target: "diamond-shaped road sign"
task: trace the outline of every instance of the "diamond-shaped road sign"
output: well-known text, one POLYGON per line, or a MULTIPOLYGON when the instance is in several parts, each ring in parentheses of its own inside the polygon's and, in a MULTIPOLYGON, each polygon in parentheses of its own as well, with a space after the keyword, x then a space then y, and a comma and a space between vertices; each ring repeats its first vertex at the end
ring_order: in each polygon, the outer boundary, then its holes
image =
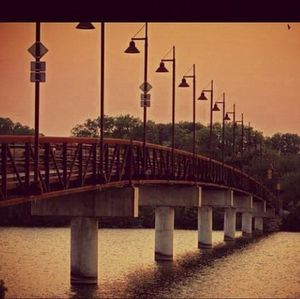
POLYGON ((28 50, 31 55, 35 58, 40 58, 45 55, 48 51, 48 49, 40 42, 35 42, 28 50))
POLYGON ((145 82, 144 83, 143 82, 139 88, 143 91, 149 92, 152 87, 150 84, 151 83, 145 82))

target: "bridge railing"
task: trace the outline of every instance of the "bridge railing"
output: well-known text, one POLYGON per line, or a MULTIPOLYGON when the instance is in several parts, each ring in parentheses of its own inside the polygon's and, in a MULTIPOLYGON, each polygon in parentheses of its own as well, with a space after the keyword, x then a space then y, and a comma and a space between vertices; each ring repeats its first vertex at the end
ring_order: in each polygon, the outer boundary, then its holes
MULTIPOLYGON (((129 183, 146 180, 152 180, 157 182, 174 181, 181 183, 197 183, 211 185, 221 185, 251 193, 258 197, 271 200, 274 196, 266 187, 245 173, 233 167, 197 154, 194 161, 193 154, 182 150, 174 150, 174 165, 172 165, 172 153, 171 148, 147 143, 144 151, 142 142, 122 139, 104 139, 103 160, 101 164, 100 155, 99 139, 93 138, 40 137, 39 152, 39 180, 42 193, 96 184, 104 184, 123 181, 129 183)), ((1 184, 0 193, 0 199, 5 199, 29 195, 34 193, 34 153, 32 136, 0 136, 0 180, 1 184)))

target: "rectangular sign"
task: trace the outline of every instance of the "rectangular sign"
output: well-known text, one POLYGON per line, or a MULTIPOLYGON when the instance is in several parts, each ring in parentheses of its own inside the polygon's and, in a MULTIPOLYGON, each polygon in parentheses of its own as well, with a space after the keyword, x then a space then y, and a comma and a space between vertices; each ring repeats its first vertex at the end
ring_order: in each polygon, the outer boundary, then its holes
POLYGON ((33 82, 43 82, 47 81, 45 79, 45 72, 31 72, 30 77, 30 81, 33 82))
POLYGON ((46 70, 46 62, 42 61, 31 61, 31 72, 45 72, 46 70))
POLYGON ((145 100, 147 101, 141 100, 140 102, 140 106, 143 107, 150 107, 150 100, 145 100))
POLYGON ((140 103, 141 107, 150 107, 150 94, 141 94, 140 100, 142 101, 140 103))
POLYGON ((141 101, 145 100, 149 100, 150 102, 150 94, 142 94, 140 95, 140 99, 141 101))

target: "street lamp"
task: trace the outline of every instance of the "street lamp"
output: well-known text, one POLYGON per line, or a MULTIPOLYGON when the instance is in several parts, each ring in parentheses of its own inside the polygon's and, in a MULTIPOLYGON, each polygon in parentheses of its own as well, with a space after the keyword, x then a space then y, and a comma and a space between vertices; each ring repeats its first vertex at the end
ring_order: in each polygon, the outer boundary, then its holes
MULTIPOLYGON (((104 179, 103 172, 103 167, 104 145, 104 67, 105 41, 105 26, 104 22, 101 22, 101 59, 100 63, 101 65, 100 74, 101 78, 100 87, 100 171, 101 179, 104 179)), ((92 23, 84 22, 80 22, 76 27, 77 29, 90 30, 95 29, 95 28, 92 23)))
POLYGON ((199 96, 198 100, 207 100, 206 95, 205 97, 205 92, 209 92, 211 96, 210 99, 210 129, 209 146, 209 157, 211 160, 212 156, 212 132, 213 114, 213 80, 211 80, 211 89, 202 90, 200 97, 199 96))
POLYGON ((226 114, 224 120, 231 120, 229 116, 229 114, 232 114, 233 116, 233 126, 232 124, 233 135, 232 152, 232 158, 234 161, 235 155, 235 130, 236 126, 235 121, 235 104, 233 104, 233 111, 229 112, 226 112, 226 114))
POLYGON ((175 61, 175 46, 173 46, 172 50, 172 59, 161 59, 160 65, 158 69, 155 71, 161 73, 168 72, 167 68, 165 67, 164 62, 172 62, 172 142, 171 147, 172 145, 171 159, 172 175, 174 175, 174 158, 175 138, 175 61))
POLYGON ((134 40, 143 40, 144 42, 144 81, 142 85, 143 93, 143 102, 142 100, 144 110, 143 119, 143 166, 142 164, 143 170, 143 174, 145 174, 146 163, 146 131, 147 113, 147 109, 148 105, 147 96, 151 96, 146 93, 151 89, 150 85, 147 81, 148 59, 148 23, 146 22, 144 26, 139 30, 134 37, 132 37, 128 47, 124 52, 128 54, 133 54, 140 53, 138 49, 136 48, 134 40), (145 27, 145 36, 143 37, 135 37, 140 31, 143 27, 145 27))
POLYGON ((193 175, 195 172, 195 119, 196 113, 195 109, 196 101, 196 83, 195 68, 195 64, 193 64, 193 74, 191 75, 184 75, 181 82, 178 86, 179 87, 184 87, 182 88, 189 87, 189 85, 186 81, 186 78, 192 78, 193 80, 193 139, 192 143, 193 151, 193 175))
POLYGON ((220 111, 219 106, 218 108, 217 104, 222 104, 223 107, 222 112, 222 161, 224 165, 225 151, 225 120, 229 119, 228 114, 226 119, 225 112, 225 93, 223 93, 223 100, 221 101, 216 101, 212 110, 213 111, 220 111))

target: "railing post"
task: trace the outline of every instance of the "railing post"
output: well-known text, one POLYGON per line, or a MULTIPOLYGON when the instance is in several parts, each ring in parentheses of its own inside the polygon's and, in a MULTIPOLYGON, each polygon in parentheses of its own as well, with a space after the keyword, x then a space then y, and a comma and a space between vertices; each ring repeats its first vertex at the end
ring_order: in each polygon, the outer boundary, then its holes
POLYGON ((1 183, 2 193, 5 200, 7 197, 7 145, 6 143, 2 143, 1 150, 1 160, 2 164, 1 171, 1 175, 2 181, 1 183))

